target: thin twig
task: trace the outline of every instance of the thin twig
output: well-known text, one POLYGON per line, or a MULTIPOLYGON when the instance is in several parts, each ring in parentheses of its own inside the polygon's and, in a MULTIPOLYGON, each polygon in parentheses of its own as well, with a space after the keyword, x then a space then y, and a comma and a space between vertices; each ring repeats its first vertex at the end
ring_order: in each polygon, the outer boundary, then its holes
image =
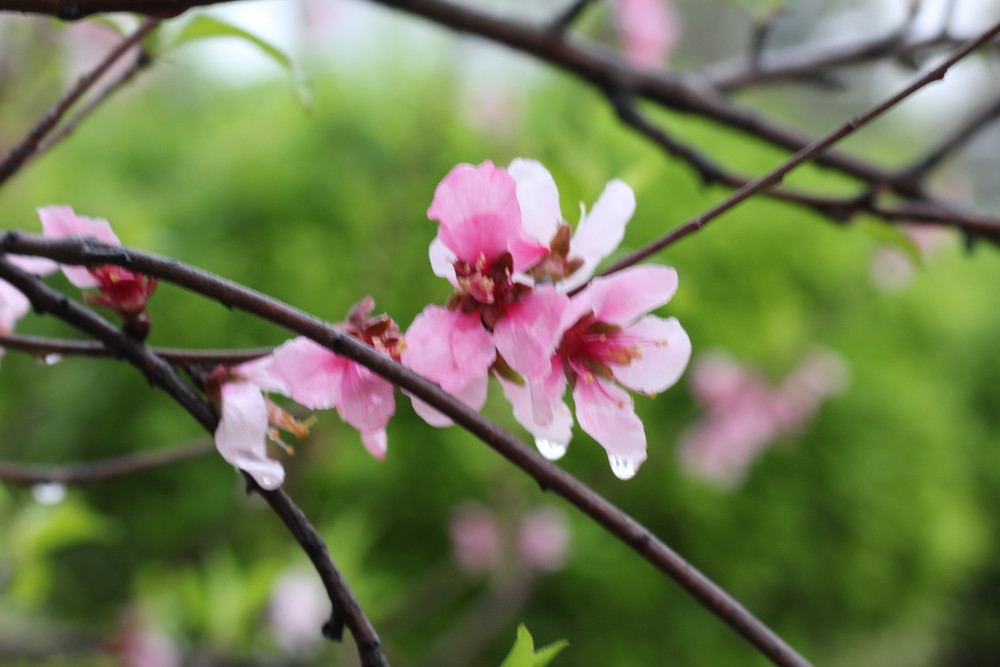
POLYGON ((166 466, 204 456, 216 450, 212 441, 201 441, 195 443, 174 447, 132 453, 103 460, 50 465, 18 463, 0 460, 0 480, 10 483, 30 485, 44 483, 57 483, 69 485, 83 484, 102 481, 166 466))
POLYGON ((76 113, 45 139, 39 143, 36 150, 26 159, 26 163, 32 162, 72 134, 79 126, 88 117, 114 94, 134 79, 139 72, 147 68, 152 62, 148 53, 141 49, 129 66, 119 74, 81 107, 76 113))
POLYGON ((531 446, 473 410, 438 386, 328 323, 256 291, 177 261, 128 248, 114 246, 83 238, 49 239, 27 233, 9 232, 4 236, 3 246, 8 252, 48 257, 61 263, 76 265, 115 264, 175 284, 219 302, 228 308, 243 310, 313 340, 338 354, 358 362, 446 415, 534 478, 542 489, 557 493, 678 583, 706 608, 730 626, 778 666, 803 667, 810 664, 739 603, 634 519, 558 466, 544 458, 531 446))
MULTIPOLYGON (((111 350, 100 343, 89 341, 61 339, 26 335, 0 333, 0 347, 23 352, 39 357, 50 355, 67 356, 102 357, 114 356, 111 350)), ((266 347, 237 350, 182 349, 178 348, 151 347, 152 352, 158 356, 173 363, 212 363, 232 365, 250 361, 270 354, 274 348, 266 347)))
MULTIPOLYGON (((914 81, 900 91, 858 115, 849 119, 833 130, 796 153, 781 165, 764 175, 746 184, 721 202, 684 223, 638 250, 623 258, 604 271, 601 275, 611 274, 633 265, 706 226, 710 222, 749 198, 780 182, 791 171, 884 113, 925 86, 942 79, 949 68, 1000 33, 999 22, 955 51, 942 63, 914 81)), ((982 232, 994 239, 1000 239, 1000 225, 989 224, 982 232)))
MULTIPOLYGON (((0 277, 21 291, 30 301, 37 312, 57 317, 100 341, 119 358, 126 360, 140 370, 151 384, 166 392, 202 425, 210 433, 214 433, 218 424, 218 419, 212 407, 198 396, 190 386, 183 382, 171 365, 155 354, 143 343, 129 337, 92 311, 45 284, 41 279, 24 271, 0 256, 0 277)), ((261 494, 285 524, 314 564, 328 593, 334 610, 325 630, 330 638, 339 638, 340 629, 344 624, 351 629, 364 667, 385 667, 389 664, 381 650, 378 637, 347 584, 331 559, 325 544, 303 513, 283 490, 268 491, 259 487, 249 475, 243 473, 249 489, 261 494)))
POLYGON ((930 151, 922 158, 905 170, 915 178, 923 178, 946 159, 976 136, 980 132, 1000 117, 1000 97, 983 109, 958 128, 935 148, 930 151))
POLYGON ((81 76, 73 87, 50 109, 42 117, 30 131, 0 159, 0 187, 4 184, 26 161, 36 150, 41 142, 55 127, 67 112, 119 58, 139 43, 147 35, 159 25, 159 19, 148 19, 129 36, 125 38, 113 49, 105 57, 95 68, 81 76))

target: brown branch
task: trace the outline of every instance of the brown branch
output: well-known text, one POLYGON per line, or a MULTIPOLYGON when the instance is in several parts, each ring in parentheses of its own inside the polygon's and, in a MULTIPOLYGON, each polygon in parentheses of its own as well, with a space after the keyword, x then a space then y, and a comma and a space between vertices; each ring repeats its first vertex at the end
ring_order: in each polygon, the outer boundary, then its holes
MULTIPOLYGON (((1000 33, 1000 23, 997 23, 955 51, 942 63, 914 81, 900 91, 862 113, 849 119, 833 130, 796 153, 785 162, 770 172, 744 185, 726 199, 615 263, 600 275, 606 275, 635 264, 706 226, 710 222, 751 197, 781 182, 786 175, 797 167, 854 132, 930 83, 942 80, 949 68, 1000 33)), ((986 225, 975 230, 1000 243, 1000 225, 988 220, 986 225)))
MULTIPOLYGON (((88 341, 72 340, 13 334, 0 334, 0 348, 15 350, 39 357, 48 355, 98 357, 114 356, 112 351, 100 343, 88 341)), ((152 352, 161 358, 174 363, 213 363, 231 365, 250 361, 270 354, 273 348, 267 347, 238 350, 212 350, 151 347, 152 352)))
POLYGON ((159 25, 159 20, 151 19, 146 21, 131 35, 125 38, 113 49, 105 57, 96 67, 79 78, 75 85, 50 109, 42 117, 24 137, 0 159, 0 187, 36 152, 41 141, 52 131, 67 112, 119 58, 142 41, 142 39, 159 25))
POLYGON ((47 137, 39 143, 35 151, 24 162, 29 163, 46 153, 57 144, 71 135, 93 112, 107 101, 111 96, 133 80, 138 74, 152 63, 150 56, 146 51, 140 50, 130 65, 105 86, 82 106, 76 113, 47 137))
MULTIPOLYGON (((129 337, 89 309, 71 300, 65 295, 49 287, 39 278, 20 269, 4 257, 0 257, 0 277, 21 291, 30 301, 36 312, 52 315, 68 323, 98 340, 118 358, 126 360, 141 371, 149 383, 164 391, 179 404, 211 434, 216 430, 218 419, 212 407, 198 396, 191 387, 184 383, 170 364, 158 356, 143 343, 129 337)), ((338 640, 344 624, 351 629, 364 667, 385 667, 389 664, 381 650, 379 638, 332 560, 322 539, 301 511, 283 490, 268 491, 259 487, 249 475, 243 473, 249 489, 260 494, 278 515, 312 561, 323 582, 333 606, 332 617, 324 627, 324 634, 338 640)))
POLYGON ((909 61, 922 52, 939 48, 952 48, 961 44, 964 40, 944 34, 916 39, 909 38, 899 30, 888 35, 835 47, 792 47, 762 55, 756 62, 744 58, 707 67, 700 73, 706 83, 718 90, 727 93, 757 85, 790 81, 812 82, 827 84, 832 80, 828 70, 846 66, 867 64, 875 60, 892 58, 909 61))
POLYGON ((175 284, 219 302, 228 308, 243 310, 313 340, 338 354, 360 363, 449 417, 534 478, 542 489, 557 493, 679 584, 707 609, 725 622, 777 665, 803 667, 810 664, 734 599, 634 519, 558 466, 544 458, 531 446, 473 410, 436 385, 328 323, 261 293, 174 260, 127 248, 113 246, 84 238, 48 239, 27 233, 7 232, 2 245, 8 252, 48 257, 61 263, 75 265, 116 264, 175 284))
POLYGON ((27 464, 4 461, 0 461, 0 480, 8 483, 30 485, 42 483, 58 483, 70 485, 92 483, 162 467, 204 456, 216 450, 212 441, 202 441, 195 443, 174 447, 134 453, 96 461, 49 465, 37 464, 27 464))
POLYGON ((554 33, 559 34, 563 33, 570 27, 572 23, 578 19, 589 6, 593 4, 594 0, 575 0, 552 20, 549 26, 549 30, 554 33))
POLYGON ((906 172, 919 179, 924 177, 955 152, 965 145, 984 129, 1000 117, 1000 97, 972 117, 938 145, 906 170, 906 172))

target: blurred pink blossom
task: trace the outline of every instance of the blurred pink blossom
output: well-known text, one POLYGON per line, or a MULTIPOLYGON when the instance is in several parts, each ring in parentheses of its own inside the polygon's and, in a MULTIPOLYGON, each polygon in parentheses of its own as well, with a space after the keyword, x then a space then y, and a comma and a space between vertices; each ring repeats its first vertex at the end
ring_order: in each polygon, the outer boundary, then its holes
MULTIPOLYGON (((869 270, 870 279, 874 286, 885 292, 899 292, 907 288, 916 276, 917 267, 913 257, 899 247, 888 245, 880 245, 876 250, 871 262, 869 270)), ((929 262, 948 242, 955 235, 946 228, 920 224, 906 224, 899 227, 907 235, 917 248, 922 263, 929 262)))
POLYGON ((671 0, 613 0, 612 4, 617 30, 626 58, 633 64, 640 67, 652 68, 662 66, 679 41, 682 28, 680 17, 671 0))
POLYGON ((296 569, 286 572, 279 577, 273 586, 267 612, 267 621, 278 643, 287 653, 300 654, 308 653, 317 647, 322 641, 322 628, 330 613, 330 605, 314 572, 296 569))
POLYGON ((129 608, 121 615, 116 635, 109 645, 109 649, 118 659, 123 667, 180 667, 182 663, 182 655, 176 643, 160 628, 153 624, 139 611, 134 608, 129 608))
POLYGON ((567 519, 562 512, 552 508, 541 508, 520 519, 517 524, 516 548, 505 549, 504 536, 493 510, 479 503, 465 502, 453 512, 450 528, 455 557, 461 567, 471 573, 482 573, 498 570, 506 554, 515 554, 519 564, 533 570, 550 572, 558 570, 564 566, 569 547, 570 537, 567 519))
POLYGON ((704 409, 704 416, 681 436, 678 452, 681 462, 687 469, 721 486, 734 487, 742 481, 754 460, 775 440, 799 432, 827 398, 841 390, 846 382, 846 370, 840 358, 828 351, 816 351, 807 356, 785 379, 777 388, 770 386, 757 370, 738 363, 720 353, 703 354, 693 365, 690 380, 693 397, 704 409))
POLYGON ((518 536, 518 554, 522 562, 538 570, 548 572, 557 571, 564 566, 568 552, 570 537, 568 524, 564 513, 553 508, 541 508, 528 515, 521 523, 518 536))
POLYGON ((454 511, 450 526, 450 531, 455 557, 461 567, 469 572, 478 573, 493 570, 502 560, 502 548, 499 530, 494 513, 487 507, 474 503, 465 503, 454 511))

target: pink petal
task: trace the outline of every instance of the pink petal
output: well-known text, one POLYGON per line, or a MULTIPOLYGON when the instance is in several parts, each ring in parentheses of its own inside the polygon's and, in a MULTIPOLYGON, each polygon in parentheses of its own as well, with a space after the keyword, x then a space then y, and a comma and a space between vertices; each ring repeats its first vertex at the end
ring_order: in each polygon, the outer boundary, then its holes
POLYGON ((499 353, 513 370, 530 378, 548 371, 551 359, 563 332, 561 325, 564 311, 569 303, 569 298, 559 293, 551 285, 544 285, 537 288, 506 309, 503 316, 494 327, 493 340, 499 353))
MULTIPOLYGON (((554 404, 546 402, 545 406, 540 408, 539 403, 545 400, 537 395, 528 384, 520 384, 499 376, 497 377, 506 398, 512 405, 515 418, 536 439, 547 440, 558 445, 567 446, 571 440, 573 419, 571 412, 560 395, 555 398, 554 404), (538 414, 548 415, 543 421, 537 419, 538 414)), ((565 388, 565 380, 562 387, 565 388)))
POLYGON ((471 380, 487 377, 488 369, 495 359, 496 352, 489 333, 484 329, 478 315, 470 315, 433 305, 427 307, 415 319, 406 333, 406 346, 400 355, 403 365, 440 384, 445 391, 453 392, 468 385, 471 380))
POLYGON ((273 490, 281 486, 284 478, 284 471, 280 463, 268 458, 266 451, 266 440, 268 425, 266 404, 260 390, 252 384, 244 382, 224 383, 221 388, 221 412, 219 424, 215 432, 215 442, 220 453, 226 461, 249 474, 264 489, 273 490))
POLYGON ((50 274, 56 270, 58 266, 55 262, 47 258, 40 257, 22 256, 13 255, 6 257, 9 261, 25 271, 40 276, 45 276, 50 274))
POLYGON ((434 199, 427 213, 428 217, 439 222, 438 238, 463 261, 474 265, 482 254, 489 264, 507 251, 510 242, 522 234, 520 211, 516 196, 516 184, 508 173, 488 161, 477 167, 464 164, 453 168, 436 188, 434 199))
MULTIPOLYGON (((467 385, 449 393, 475 411, 479 411, 485 403, 488 392, 488 376, 472 379, 467 385)), ((410 397, 415 412, 429 425, 439 428, 447 427, 453 425, 451 418, 438 411, 423 401, 407 393, 410 397)))
POLYGON ((373 431, 384 430, 395 410, 394 387, 391 383, 356 362, 349 361, 342 375, 341 394, 337 408, 340 415, 345 421, 363 433, 373 431))
POLYGON ((384 460, 387 452, 387 435, 385 429, 361 433, 362 442, 367 451, 378 460, 384 460))
POLYGON ((508 171, 516 183, 516 194, 520 207, 522 222, 525 231, 546 247, 555 235, 559 223, 562 219, 559 202, 559 194, 555 183, 549 171, 535 160, 517 158, 508 166, 508 171))
POLYGON ((635 211, 635 196, 630 187, 623 182, 617 179, 608 183, 600 197, 590 212, 581 221, 571 241, 571 257, 582 259, 584 263, 578 270, 561 283, 563 289, 569 291, 585 283, 593 274, 598 264, 615 250, 623 239, 625 227, 635 211))
POLYGON ((26 296, 12 285, 4 281, 0 281, 0 333, 10 333, 18 320, 28 313, 30 309, 30 302, 26 296))
POLYGON ((283 343, 272 354, 272 361, 267 371, 285 387, 284 393, 300 404, 311 409, 327 409, 338 406, 342 399, 341 387, 346 370, 352 362, 345 358, 337 356, 333 352, 309 339, 303 337, 299 337, 283 343))
POLYGON ((263 391, 271 393, 278 393, 284 395, 289 395, 288 389, 284 382, 272 372, 273 362, 273 355, 269 355, 231 367, 231 371, 243 381, 249 382, 263 391))
POLYGON ((634 321, 639 317, 667 303, 677 290, 677 274, 673 268, 657 265, 644 265, 628 268, 606 277, 595 278, 585 291, 574 298, 587 298, 597 321, 619 326, 624 326, 634 321))
MULTIPOLYGON (((88 236, 113 245, 122 245, 106 220, 77 216, 70 206, 46 206, 38 209, 44 234, 47 238, 62 238, 74 236, 88 236)), ((74 286, 84 289, 98 287, 98 281, 91 275, 86 267, 74 266, 63 266, 62 269, 67 278, 74 286)))
POLYGON ((635 391, 646 394, 653 394, 661 392, 674 385, 687 367, 691 354, 691 343, 688 336, 676 318, 663 319, 655 316, 646 316, 620 333, 629 340, 638 340, 642 356, 628 365, 611 365, 615 379, 623 385, 635 391))
POLYGON ((593 381, 587 382, 581 377, 576 384, 573 392, 578 422, 583 429, 605 448, 609 455, 617 456, 630 461, 637 467, 646 457, 646 439, 642 422, 635 413, 631 397, 623 390, 604 378, 596 376, 593 381))

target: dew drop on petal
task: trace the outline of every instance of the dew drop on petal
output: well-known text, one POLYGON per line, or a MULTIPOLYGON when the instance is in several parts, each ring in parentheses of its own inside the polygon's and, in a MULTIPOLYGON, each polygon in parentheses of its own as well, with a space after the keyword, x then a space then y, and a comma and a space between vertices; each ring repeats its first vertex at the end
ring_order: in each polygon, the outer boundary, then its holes
POLYGON ((51 353, 43 356, 38 359, 40 363, 45 366, 53 366, 61 362, 63 358, 60 354, 51 353))
POLYGON ((544 438, 536 438, 535 443, 538 450, 547 460, 554 461, 559 459, 564 456, 568 448, 568 444, 560 443, 544 438))
POLYGON ((37 503, 45 505, 55 505, 61 502, 66 496, 67 491, 65 486, 60 483, 42 483, 32 486, 32 496, 37 503))
POLYGON ((631 460, 626 458, 611 454, 609 458, 610 465, 613 473, 616 477, 622 480, 628 480, 634 477, 639 467, 631 460))

